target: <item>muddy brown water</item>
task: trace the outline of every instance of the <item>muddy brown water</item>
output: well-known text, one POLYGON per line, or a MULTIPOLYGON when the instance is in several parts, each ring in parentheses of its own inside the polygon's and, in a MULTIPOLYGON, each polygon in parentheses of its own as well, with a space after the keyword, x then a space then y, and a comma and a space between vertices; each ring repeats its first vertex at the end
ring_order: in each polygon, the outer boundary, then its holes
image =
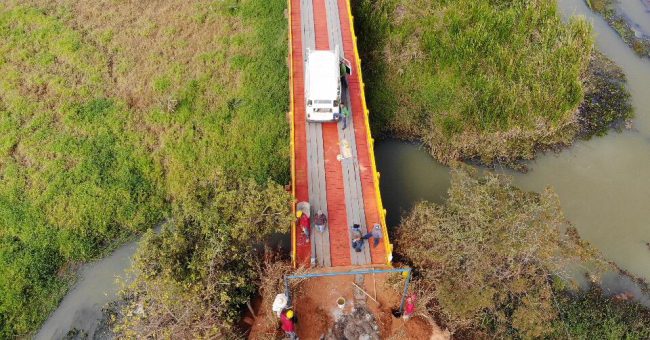
MULTIPOLYGON (((503 169, 496 170, 513 176, 515 184, 524 190, 541 191, 549 185, 559 194, 566 217, 577 227, 581 236, 599 249, 604 255, 635 275, 650 280, 650 250, 646 243, 650 241, 650 61, 638 57, 600 17, 589 10, 582 0, 559 0, 559 7, 564 16, 581 15, 593 23, 596 42, 601 51, 623 68, 627 77, 636 116, 633 122, 633 130, 620 133, 612 132, 605 136, 577 142, 574 146, 559 153, 540 154, 537 159, 529 164, 532 170, 525 174, 503 169)), ((443 202, 449 185, 449 170, 432 159, 425 149, 415 144, 389 140, 376 143, 376 154, 378 169, 381 173, 381 187, 389 225, 395 226, 404 212, 412 207, 415 202, 422 200, 443 202)), ((640 290, 628 279, 609 274, 604 279, 605 285, 614 293, 629 290, 648 305, 648 299, 640 297, 640 290)), ((643 12, 630 17, 645 19, 650 25, 650 14, 642 7, 637 7, 643 12)), ((629 5, 626 9, 629 13, 635 9, 629 5)))
POLYGON ((644 0, 619 0, 618 7, 622 14, 632 22, 633 29, 637 34, 641 33, 647 36, 650 36, 650 1, 644 0), (643 3, 647 1, 647 5, 643 3))

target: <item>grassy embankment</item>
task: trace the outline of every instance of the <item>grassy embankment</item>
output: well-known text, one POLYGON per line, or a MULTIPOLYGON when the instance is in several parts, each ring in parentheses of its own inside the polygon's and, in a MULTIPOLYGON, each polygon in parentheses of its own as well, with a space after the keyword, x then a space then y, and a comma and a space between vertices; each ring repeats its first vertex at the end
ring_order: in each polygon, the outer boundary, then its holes
POLYGON ((637 36, 634 30, 630 26, 630 24, 626 18, 622 16, 617 8, 616 1, 612 0, 585 0, 588 6, 593 10, 603 16, 605 20, 621 37, 625 43, 629 46, 640 56, 649 57, 650 55, 650 37, 646 36, 637 36))
POLYGON ((543 0, 502 2, 465 0, 443 1, 419 0, 391 0, 375 1, 363 0, 358 2, 355 9, 373 124, 376 133, 424 142, 436 159, 445 163, 455 160, 478 159, 486 164, 501 162, 510 164, 519 159, 533 159, 537 150, 570 144, 579 135, 602 134, 614 121, 631 115, 622 74, 600 54, 594 52, 590 26, 586 21, 574 18, 565 24, 560 20, 555 1, 543 0), (580 106, 585 101, 593 104, 580 106))
POLYGON ((287 184, 289 175, 287 108, 287 86, 285 1, 192 1, 168 0, 156 2, 73 1, 69 0, 45 1, 7 1, 0 4, 0 179, 0 338, 25 335, 36 329, 63 296, 76 264, 95 258, 121 241, 156 224, 169 215, 171 203, 191 199, 198 182, 214 180, 223 172, 231 178, 253 178, 261 184, 270 179, 287 184))
MULTIPOLYGON (((591 290, 576 292, 577 283, 570 279, 566 269, 578 262, 589 264, 594 268, 613 270, 592 247, 580 239, 576 231, 564 218, 556 195, 549 189, 540 194, 525 192, 513 187, 509 179, 490 174, 482 178, 456 168, 452 173, 452 182, 448 200, 443 206, 425 202, 418 204, 397 229, 395 240, 398 254, 416 269, 414 289, 419 295, 421 311, 429 313, 461 338, 476 339, 490 338, 601 339, 647 339, 650 335, 650 310, 635 302, 617 300, 604 296, 595 279, 591 290)), ((597 278, 597 273, 592 273, 591 277, 597 278)))

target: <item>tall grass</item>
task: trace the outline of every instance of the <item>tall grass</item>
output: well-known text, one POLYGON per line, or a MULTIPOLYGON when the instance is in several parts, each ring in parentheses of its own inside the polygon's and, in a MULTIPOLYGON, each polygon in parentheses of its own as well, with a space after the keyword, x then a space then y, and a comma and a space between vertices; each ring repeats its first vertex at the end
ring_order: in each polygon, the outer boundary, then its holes
POLYGON ((430 0, 385 0, 376 2, 361 0, 356 9, 362 44, 367 50, 365 69, 369 74, 368 95, 376 123, 374 127, 407 138, 423 139, 431 148, 435 156, 444 161, 453 159, 480 157, 487 162, 510 157, 530 157, 536 143, 551 144, 568 141, 576 133, 572 127, 575 112, 583 97, 581 77, 587 66, 592 47, 591 28, 584 20, 572 19, 566 24, 560 20, 555 0, 513 1, 463 0, 434 1, 430 0))
POLYGON ((0 6, 0 205, 0 338, 25 335, 34 330, 47 316, 64 293, 73 264, 95 258, 112 245, 161 221, 169 213, 169 201, 185 200, 195 183, 214 178, 221 171, 236 177, 251 177, 264 184, 268 179, 288 183, 289 171, 287 108, 286 25, 284 0, 258 1, 197 1, 121 2, 101 1, 5 1, 0 6))

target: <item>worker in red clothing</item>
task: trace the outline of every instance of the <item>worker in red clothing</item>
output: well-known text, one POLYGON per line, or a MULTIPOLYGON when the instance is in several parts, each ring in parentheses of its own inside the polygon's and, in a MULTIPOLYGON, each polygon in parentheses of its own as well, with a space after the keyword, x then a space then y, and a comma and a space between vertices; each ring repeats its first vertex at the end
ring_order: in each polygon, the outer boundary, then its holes
POLYGON ((406 300, 403 315, 404 320, 409 320, 412 315, 413 315, 415 311, 416 296, 413 292, 406 300))
POLYGON ((297 339, 296 333, 295 332, 295 328, 293 319, 294 313, 293 311, 289 309, 290 310, 286 310, 281 313, 281 327, 287 336, 288 337, 292 340, 297 339))
POLYGON ((310 241, 310 221, 309 216, 308 216, 301 211, 300 210, 297 212, 298 222, 298 223, 306 237, 306 242, 309 243, 310 241))

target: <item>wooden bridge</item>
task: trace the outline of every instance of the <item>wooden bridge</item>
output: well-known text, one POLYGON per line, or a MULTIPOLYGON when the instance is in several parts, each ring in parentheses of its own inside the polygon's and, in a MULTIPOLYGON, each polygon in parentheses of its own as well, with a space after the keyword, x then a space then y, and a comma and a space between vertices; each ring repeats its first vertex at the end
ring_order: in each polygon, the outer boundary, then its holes
POLYGON ((292 228, 292 253, 294 266, 330 267, 378 264, 390 264, 392 257, 392 249, 386 229, 385 216, 379 188, 379 174, 376 170, 373 142, 370 131, 361 70, 349 0, 289 0, 289 36, 290 52, 292 189, 297 202, 309 202, 312 220, 310 243, 295 222, 292 228), (347 128, 343 129, 342 123, 310 123, 306 121, 305 80, 305 61, 308 50, 334 50, 337 45, 341 57, 350 61, 353 69, 347 87, 343 87, 342 102, 351 112, 347 128), (381 225, 383 236, 379 245, 374 246, 374 240, 366 240, 362 252, 356 252, 352 247, 352 228, 353 224, 359 224, 363 234, 377 224, 381 225), (322 210, 329 219, 325 232, 319 232, 313 225, 313 217, 318 210, 322 210))

